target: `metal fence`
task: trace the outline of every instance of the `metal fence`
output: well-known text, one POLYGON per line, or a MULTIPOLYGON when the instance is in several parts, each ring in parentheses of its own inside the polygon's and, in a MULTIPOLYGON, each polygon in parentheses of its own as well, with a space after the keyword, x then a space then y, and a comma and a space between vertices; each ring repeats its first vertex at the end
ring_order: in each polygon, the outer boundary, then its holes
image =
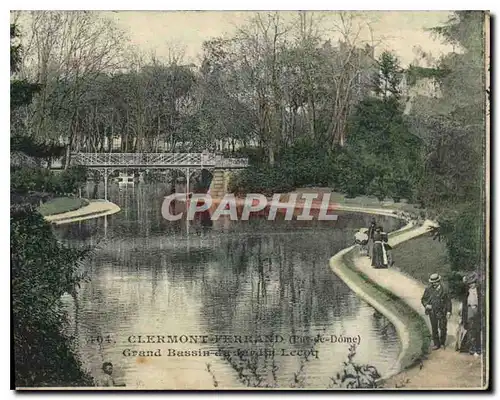
POLYGON ((238 168, 243 168, 248 166, 248 159, 244 158, 227 158, 211 153, 74 153, 72 156, 72 165, 82 165, 100 167, 148 167, 194 166, 209 167, 238 168))

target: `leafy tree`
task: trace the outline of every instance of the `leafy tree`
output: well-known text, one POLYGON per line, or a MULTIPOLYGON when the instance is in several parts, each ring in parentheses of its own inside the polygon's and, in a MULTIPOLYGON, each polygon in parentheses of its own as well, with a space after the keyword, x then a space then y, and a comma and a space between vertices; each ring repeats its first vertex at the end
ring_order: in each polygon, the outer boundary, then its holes
POLYGON ((457 204, 474 198, 479 201, 478 195, 484 179, 483 157, 485 145, 486 97, 485 93, 484 20, 484 13, 475 11, 460 11, 452 14, 448 22, 442 26, 433 28, 433 32, 447 42, 461 47, 461 51, 443 56, 436 67, 427 69, 426 74, 435 71, 434 78, 438 83, 441 96, 431 99, 418 98, 412 117, 413 123, 419 130, 417 134, 425 140, 427 146, 426 173, 421 179, 433 181, 433 175, 440 181, 442 197, 438 197, 432 193, 435 187, 431 184, 427 192, 423 183, 421 195, 429 203, 437 206, 444 205, 450 201, 457 204))
POLYGON ((350 120, 347 128, 348 138, 345 152, 352 161, 347 162, 343 184, 344 190, 348 185, 350 194, 371 194, 382 200, 386 197, 391 197, 396 200, 412 197, 412 187, 415 179, 414 172, 418 170, 417 166, 420 160, 421 140, 411 133, 403 115, 401 100, 400 86, 402 75, 397 58, 392 54, 385 52, 379 58, 378 63, 380 70, 373 80, 373 89, 374 97, 368 97, 361 101, 350 120))
POLYGON ((375 75, 373 85, 375 94, 385 100, 390 97, 393 97, 399 100, 401 93, 400 85, 402 80, 403 72, 398 59, 395 55, 388 51, 384 51, 379 58, 377 63, 379 70, 375 75))
POLYGON ((431 29, 435 34, 446 42, 460 47, 460 52, 453 52, 442 57, 436 66, 425 71, 427 77, 432 73, 442 95, 434 99, 417 98, 411 117, 418 135, 423 138, 426 147, 423 171, 418 186, 418 196, 426 206, 441 210, 440 226, 441 236, 446 242, 451 263, 455 270, 474 269, 484 262, 485 188, 485 166, 484 162, 486 122, 485 45, 485 34, 484 29, 485 13, 477 11, 458 11, 453 13, 444 25, 431 29))
MULTIPOLYGON (((29 195, 32 190, 44 195, 73 191, 84 177, 85 171, 80 168, 66 171, 61 175, 55 176, 49 169, 39 168, 16 167, 11 170, 11 218, 10 222, 11 236, 11 262, 13 339, 15 371, 15 386, 21 387, 66 386, 91 386, 93 382, 91 377, 81 369, 81 363, 75 358, 68 340, 60 333, 65 321, 60 299, 64 293, 73 293, 75 286, 81 279, 77 272, 79 262, 88 254, 88 250, 73 250, 62 246, 52 233, 51 227, 35 209, 36 204, 28 204, 33 200, 29 195)), ((20 135, 15 131, 11 141, 11 150, 21 152, 37 158, 45 158, 60 154, 61 148, 33 137, 20 135)), ((40 85, 14 79, 11 82, 11 112, 31 102, 34 94, 40 90, 40 85)), ((11 25, 11 72, 18 72, 22 48, 15 41, 19 34, 15 25, 11 25)))

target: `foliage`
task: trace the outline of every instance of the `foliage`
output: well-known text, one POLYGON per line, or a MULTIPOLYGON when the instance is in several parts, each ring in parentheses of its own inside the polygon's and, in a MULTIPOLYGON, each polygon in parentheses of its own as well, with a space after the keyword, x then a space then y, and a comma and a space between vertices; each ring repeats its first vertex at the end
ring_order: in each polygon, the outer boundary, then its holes
POLYGON ((249 164, 258 165, 267 163, 267 160, 265 150, 261 147, 242 147, 235 150, 226 150, 222 152, 222 156, 230 158, 246 158, 249 160, 249 164))
POLYGON ((43 204, 38 208, 38 212, 43 216, 45 216, 62 213, 73 211, 83 207, 89 204, 88 200, 79 198, 59 197, 50 200, 43 204))
POLYGON ((19 71, 22 55, 22 47, 20 43, 15 43, 16 39, 18 39, 20 35, 18 25, 11 23, 10 26, 10 68, 11 74, 19 71))
POLYGON ((263 166, 252 166, 233 176, 229 183, 229 190, 237 195, 242 195, 248 193, 261 193, 267 196, 271 196, 276 193, 287 193, 295 188, 289 178, 282 169, 265 165, 263 166))
POLYGON ((378 384, 377 380, 381 377, 375 366, 369 365, 356 364, 353 360, 356 354, 356 344, 349 345, 349 352, 346 361, 343 362, 343 368, 342 373, 337 373, 336 376, 331 378, 331 388, 338 388, 355 389, 364 388, 377 388, 378 384))
MULTIPOLYGON (((11 110, 24 105, 31 103, 33 96, 41 90, 41 85, 29 82, 25 79, 15 79, 11 81, 10 87, 11 105, 11 110)), ((21 67, 22 51, 22 47, 18 40, 20 38, 20 34, 18 26, 14 24, 10 24, 10 68, 11 74, 17 73, 21 67)))
POLYGON ((482 217, 482 210, 474 202, 464 204, 453 208, 442 213, 439 219, 439 236, 446 241, 448 250, 448 254, 453 270, 458 271, 474 271, 481 263, 481 258, 484 251, 481 246, 482 217))
MULTIPOLYGON (((263 193, 270 195, 277 193, 285 193, 298 187, 309 186, 324 186, 333 185, 336 179, 337 169, 334 159, 334 155, 326 148, 310 140, 304 139, 287 148, 282 149, 278 154, 276 164, 272 167, 266 163, 262 163, 262 153, 257 153, 254 157, 261 164, 254 164, 248 169, 242 172, 232 180, 229 188, 239 194, 248 193, 263 193)), ((242 154, 250 154, 246 152, 242 154)))
POLYGON ((391 196, 396 202, 403 198, 410 200, 414 198, 413 187, 419 170, 418 165, 420 161, 421 140, 411 133, 403 115, 403 111, 400 101, 399 85, 401 77, 401 72, 397 58, 386 52, 381 55, 378 63, 381 70, 374 82, 374 91, 379 97, 369 97, 361 101, 349 121, 347 127, 348 141, 338 161, 340 171, 338 188, 352 197, 362 194, 375 195, 380 201, 391 196))
MULTIPOLYGON (((79 264, 88 253, 88 249, 80 250, 68 249, 59 243, 41 214, 37 211, 31 201, 62 194, 75 192, 85 178, 86 170, 78 167, 69 169, 56 176, 50 170, 41 168, 15 167, 11 171, 11 218, 10 222, 11 238, 11 256, 12 312, 15 376, 15 386, 21 387, 66 386, 93 386, 92 378, 82 370, 81 363, 74 356, 70 341, 61 332, 65 321, 60 300, 63 293, 72 293, 81 278, 77 273, 79 264), (33 191, 39 195, 33 197, 33 191)), ((61 155, 63 149, 49 141, 31 135, 23 137, 24 123, 16 120, 18 110, 30 105, 35 94, 41 92, 42 86, 13 78, 11 82, 11 131, 15 132, 11 140, 11 151, 19 151, 36 158, 49 158, 61 155)), ((19 36, 17 27, 11 24, 11 73, 19 73, 22 47, 14 42, 19 36)))
POLYGON ((320 144, 310 139, 302 139, 293 144, 291 147, 283 149, 278 155, 278 168, 281 168, 288 179, 294 187, 298 187, 310 185, 315 186, 327 186, 334 183, 336 169, 333 160, 333 154, 326 148, 320 144))
POLYGON ((21 194, 26 194, 33 191, 38 192, 50 192, 56 195, 61 195, 76 194, 80 186, 86 181, 87 173, 86 168, 79 166, 75 166, 58 173, 54 173, 48 169, 44 168, 16 167, 11 169, 11 190, 21 194))
POLYGON ((10 89, 10 103, 11 109, 17 108, 23 105, 31 103, 32 99, 35 94, 41 90, 41 85, 31 83, 26 80, 15 80, 11 82, 10 89))
POLYGON ((399 99, 400 95, 400 86, 403 71, 401 67, 398 59, 395 55, 388 51, 384 51, 380 56, 377 63, 379 69, 375 74, 373 84, 374 91, 376 95, 384 99, 391 97, 399 99))
POLYGON ((411 65, 406 71, 407 82, 410 86, 414 86, 418 80, 423 79, 435 79, 440 81, 447 76, 451 71, 445 68, 444 69, 437 67, 426 68, 413 65, 411 65))
POLYGON ((429 74, 437 70, 445 73, 433 75, 439 85, 441 96, 435 99, 417 98, 412 117, 413 125, 425 144, 423 168, 417 185, 418 197, 426 207, 432 207, 441 211, 440 222, 440 236, 445 239, 453 271, 477 269, 482 263, 481 254, 485 251, 480 247, 484 240, 484 219, 485 213, 484 200, 485 172, 484 163, 486 127, 485 54, 484 12, 476 11, 458 11, 453 13, 444 25, 431 29, 434 34, 445 42, 460 46, 460 52, 454 52, 443 56, 429 74))
POLYGON ((65 151, 65 147, 54 143, 48 142, 42 143, 37 137, 16 135, 11 137, 11 152, 17 151, 21 151, 27 155, 32 157, 44 159, 57 158, 63 156, 65 151))
POLYGON ((80 364, 74 357, 67 342, 61 335, 60 330, 64 322, 64 315, 61 309, 60 297, 65 293, 72 293, 80 278, 77 271, 79 262, 88 254, 88 250, 69 249, 60 244, 53 235, 49 224, 45 222, 42 216, 30 207, 17 207, 11 210, 11 254, 13 333, 14 337, 15 378, 16 386, 87 386, 92 384, 91 377, 80 372, 80 364))
POLYGON ((239 147, 258 146, 266 152, 267 163, 274 164, 277 154, 297 141, 310 137, 330 148, 345 141, 345 124, 354 107, 369 92, 369 82, 374 70, 373 47, 362 45, 353 29, 358 24, 360 29, 368 22, 352 13, 340 12, 330 24, 341 39, 335 43, 323 39, 317 28, 320 22, 312 13, 298 12, 291 22, 281 18, 279 12, 256 13, 231 36, 217 37, 204 43, 201 65, 186 64, 175 54, 165 62, 152 57, 148 60, 140 55, 125 51, 121 34, 113 23, 93 12, 34 11, 26 19, 32 42, 23 55, 24 64, 20 66, 20 73, 30 80, 37 80, 41 87, 32 104, 27 104, 16 110, 12 125, 40 139, 62 140, 71 151, 111 151, 114 138, 119 140, 120 151, 170 151, 235 150, 239 147))

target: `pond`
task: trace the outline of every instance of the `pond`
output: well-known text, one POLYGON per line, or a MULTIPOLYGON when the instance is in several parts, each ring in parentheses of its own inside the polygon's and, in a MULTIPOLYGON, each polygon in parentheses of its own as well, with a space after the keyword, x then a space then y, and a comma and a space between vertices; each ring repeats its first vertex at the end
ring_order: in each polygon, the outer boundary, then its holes
MULTIPOLYGON (((123 189, 110 185, 109 198, 122 208, 121 212, 109 217, 59 227, 57 232, 69 243, 98 245, 95 254, 84 267, 89 280, 82 284, 75 299, 68 296, 65 300, 69 314, 68 334, 74 336, 76 348, 84 366, 95 376, 99 376, 102 362, 113 362, 115 379, 131 388, 168 389, 195 388, 297 387, 326 389, 346 359, 351 342, 359 341, 354 361, 375 366, 382 375, 392 367, 400 351, 400 344, 394 327, 354 294, 329 268, 328 259, 340 250, 352 244, 355 231, 369 224, 371 215, 339 212, 337 221, 268 221, 259 217, 244 221, 219 220, 202 229, 188 228, 185 221, 168 222, 161 217, 161 207, 165 190, 164 185, 141 184, 123 189), (161 356, 145 356, 159 352, 161 356)), ((389 217, 377 217, 377 221, 390 231, 400 227, 399 220, 389 217)))

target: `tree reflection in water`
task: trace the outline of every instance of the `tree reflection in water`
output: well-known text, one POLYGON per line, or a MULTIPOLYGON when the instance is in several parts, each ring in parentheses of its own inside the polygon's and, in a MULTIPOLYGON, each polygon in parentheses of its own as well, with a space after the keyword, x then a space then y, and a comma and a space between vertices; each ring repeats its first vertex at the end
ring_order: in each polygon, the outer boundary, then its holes
MULTIPOLYGON (((226 220, 214 221, 213 226, 200 220, 198 229, 192 229, 187 236, 185 220, 170 224, 161 218, 162 188, 149 190, 138 187, 133 191, 119 193, 110 189, 111 197, 124 211, 110 217, 107 235, 100 250, 88 266, 92 281, 78 292, 80 336, 110 332, 123 335, 134 334, 147 321, 148 333, 156 334, 168 329, 166 321, 175 321, 180 329, 207 334, 226 334, 246 336, 281 335, 287 340, 291 335, 306 336, 360 333, 366 342, 362 345, 357 355, 377 359, 378 365, 385 366, 398 348, 393 351, 395 334, 391 327, 385 328, 377 321, 364 316, 368 309, 330 270, 328 260, 334 253, 351 244, 354 233, 361 226, 368 226, 371 216, 340 214, 338 221, 267 221, 260 218, 235 222, 226 220), (388 350, 377 353, 379 347, 388 350)), ((348 345, 317 344, 299 341, 295 343, 248 343, 223 345, 222 349, 261 350, 276 353, 267 357, 227 355, 226 359, 245 386, 327 387, 334 369, 343 367, 341 361, 348 353, 348 345), (319 350, 319 359, 279 355, 280 348, 291 350, 319 350)), ((60 229, 61 235, 74 242, 91 240, 96 243, 102 235, 102 221, 96 220, 60 229)), ((100 353, 92 347, 82 346, 82 353, 96 352, 94 358, 120 358, 120 349, 109 348, 100 353)), ((388 218, 379 220, 386 229, 397 227, 397 222, 388 218)), ((137 366, 131 363, 125 367, 133 375, 137 366)))
MULTIPOLYGON (((328 259, 333 254, 331 246, 347 246, 345 232, 319 229, 304 232, 287 230, 283 225, 271 232, 262 232, 258 235, 235 235, 228 239, 216 257, 218 261, 212 265, 210 274, 204 278, 202 285, 203 321, 212 334, 252 335, 258 337, 268 335, 281 335, 286 338, 291 335, 312 336, 327 332, 334 320, 348 320, 357 318, 360 302, 341 281, 332 274, 328 266, 328 259)), ((286 359, 275 352, 273 357, 238 357, 227 355, 226 358, 246 384, 252 386, 262 385, 299 387, 306 384, 304 371, 307 361, 302 358, 286 359)), ((247 343, 235 345, 225 345, 224 349, 242 348, 246 350, 264 350, 270 354, 281 346, 270 343, 258 344, 247 343)), ((286 345, 292 349, 311 349, 311 343, 304 342, 286 345)))

